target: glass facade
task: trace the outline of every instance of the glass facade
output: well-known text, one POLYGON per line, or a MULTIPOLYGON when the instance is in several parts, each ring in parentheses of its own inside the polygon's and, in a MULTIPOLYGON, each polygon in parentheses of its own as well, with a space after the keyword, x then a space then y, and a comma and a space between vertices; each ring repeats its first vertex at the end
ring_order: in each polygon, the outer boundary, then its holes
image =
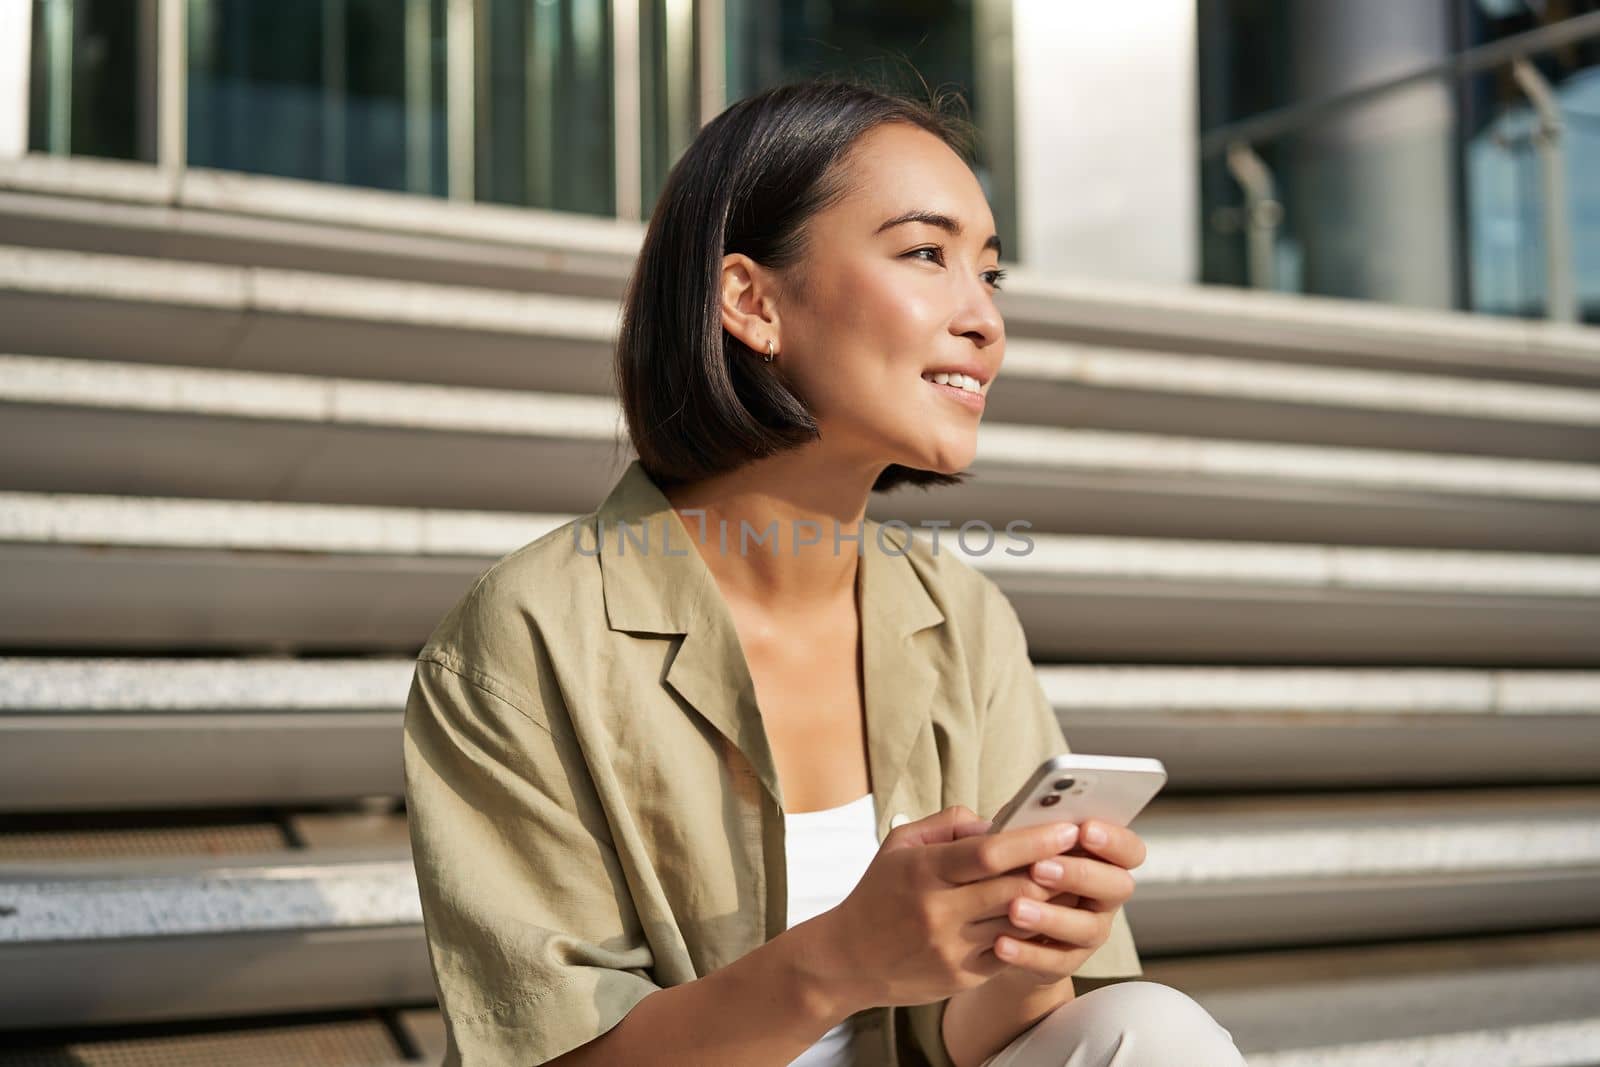
MULTIPOLYGON (((1527 318, 1545 315, 1549 295, 1538 115, 1508 69, 1463 79, 1459 88, 1464 176, 1470 202, 1462 220, 1467 229, 1464 283, 1471 308, 1527 318)), ((1585 321, 1600 323, 1600 182, 1593 177, 1600 173, 1600 38, 1593 38, 1529 58, 1552 90, 1560 115, 1573 277, 1580 314, 1585 321)), ((1470 44, 1496 42, 1547 23, 1554 15, 1538 16, 1523 3, 1487 2, 1474 5, 1467 26, 1470 44)), ((1571 14, 1600 11, 1600 0, 1569 5, 1571 14)))
POLYGON ((639 0, 639 47, 641 91, 641 144, 640 173, 642 214, 648 218, 673 164, 692 140, 702 122, 713 116, 701 114, 700 102, 702 91, 700 35, 694 31, 701 7, 690 0, 639 0))
MULTIPOLYGON (((704 52, 705 0, 175 0, 183 4, 186 165, 600 215, 647 216, 670 168, 704 122, 727 101, 793 77, 830 71, 860 73, 925 99, 933 88, 957 87, 983 123, 986 104, 997 127, 1009 116, 1008 86, 983 75, 975 55, 984 0, 887 0, 854 6, 805 0, 724 0, 713 5, 724 61, 708 65, 704 52), (619 156, 617 86, 637 86, 637 151, 619 156), (618 79, 618 55, 624 53, 638 80, 618 79), (638 166, 637 182, 618 182, 618 167, 638 166), (625 34, 618 34, 618 10, 626 8, 625 34), (708 77, 725 76, 726 86, 706 86, 708 77), (636 189, 638 204, 617 202, 636 189)), ((155 161, 160 0, 32 0, 28 145, 31 151, 155 161)), ((989 159, 995 148, 986 138, 977 147, 979 172, 1011 249, 1016 245, 1009 166, 989 159)), ((1009 155, 1009 138, 994 142, 1009 155)))
MULTIPOLYGON (((1247 141, 1260 169, 1214 142, 1201 164, 1202 281, 1530 317, 1552 315, 1545 205, 1547 181, 1538 145, 1541 123, 1530 92, 1508 60, 1483 73, 1456 74, 1448 63, 1468 50, 1598 10, 1600 0, 1553 6, 1510 0, 1422 0, 1398 6, 1383 0, 1353 0, 1332 5, 1286 4, 1262 0, 1200 0, 1200 110, 1202 135, 1256 115, 1308 104, 1433 66, 1441 71, 1330 112, 1307 112, 1284 131, 1247 141), (1270 180, 1264 209, 1247 192, 1248 182, 1270 180)), ((1549 86, 1558 111, 1564 242, 1579 319, 1600 323, 1600 184, 1584 177, 1600 172, 1600 38, 1590 37, 1528 54, 1533 71, 1549 86)))
POLYGON ((156 159, 155 60, 155 0, 32 0, 28 140, 30 151, 149 161, 156 159))
POLYGON ((727 45, 726 68, 729 99, 737 99, 788 79, 827 73, 857 73, 921 101, 943 89, 958 89, 983 132, 974 146, 974 169, 989 199, 1010 261, 1020 249, 1010 157, 1011 87, 1008 67, 987 64, 981 47, 992 40, 996 26, 1008 31, 1010 23, 983 0, 885 0, 851 4, 814 0, 726 0, 727 45))
POLYGON ((612 120, 614 74, 610 4, 603 0, 485 0, 475 10, 475 189, 478 200, 602 215, 612 214, 615 206, 615 134, 612 120))
POLYGON ((188 7, 188 161, 191 165, 431 194, 445 192, 443 0, 190 0, 188 7))
MULTIPOLYGON (((646 218, 671 167, 699 129, 724 103, 788 78, 827 71, 862 72, 921 97, 932 87, 957 86, 974 105, 1004 98, 1009 89, 982 78, 974 56, 978 14, 998 0, 887 0, 850 6, 806 0, 32 0, 29 143, 31 151, 156 161, 157 55, 163 5, 182 4, 185 165, 582 213, 646 218), (707 26, 722 58, 707 62, 707 26), (618 108, 618 88, 638 97, 618 108)), ((1010 170, 980 158, 980 176, 1002 216, 1011 202, 1010 170)))

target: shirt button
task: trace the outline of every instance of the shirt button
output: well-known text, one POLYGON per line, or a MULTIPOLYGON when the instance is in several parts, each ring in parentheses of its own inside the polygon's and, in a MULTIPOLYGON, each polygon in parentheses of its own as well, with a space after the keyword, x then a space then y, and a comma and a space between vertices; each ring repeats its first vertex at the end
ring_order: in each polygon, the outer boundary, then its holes
POLYGON ((890 821, 890 829, 897 828, 912 821, 909 816, 902 812, 897 812, 892 817, 890 821))

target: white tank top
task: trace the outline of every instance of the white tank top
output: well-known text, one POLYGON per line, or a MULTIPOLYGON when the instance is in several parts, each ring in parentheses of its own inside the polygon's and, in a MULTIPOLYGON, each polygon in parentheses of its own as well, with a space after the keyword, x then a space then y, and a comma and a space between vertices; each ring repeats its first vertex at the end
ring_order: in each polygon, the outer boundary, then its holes
MULTIPOLYGON (((787 927, 793 927, 839 904, 855 887, 879 850, 872 792, 838 807, 809 812, 785 813, 788 896, 787 927)), ((847 1019, 827 1032, 791 1063, 790 1067, 848 1067, 851 1063, 851 1020, 847 1019)))

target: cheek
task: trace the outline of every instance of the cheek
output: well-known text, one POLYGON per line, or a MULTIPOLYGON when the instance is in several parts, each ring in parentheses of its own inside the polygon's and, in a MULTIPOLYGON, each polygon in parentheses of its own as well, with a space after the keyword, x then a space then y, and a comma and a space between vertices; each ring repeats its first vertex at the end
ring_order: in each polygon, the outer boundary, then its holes
POLYGON ((806 323, 806 347, 817 356, 796 369, 792 383, 819 419, 844 417, 870 421, 916 418, 920 373, 937 352, 941 316, 934 300, 918 292, 911 279, 896 280, 892 268, 881 272, 862 271, 839 274, 819 295, 815 305, 822 311, 806 323))
POLYGON ((893 285, 885 277, 872 277, 839 294, 829 306, 830 312, 820 325, 826 334, 821 350, 830 354, 825 361, 843 376, 859 381, 860 387, 881 389, 920 373, 936 354, 942 319, 937 303, 908 284, 893 285))
POLYGON ((935 329, 940 315, 931 279, 919 273, 913 265, 888 261, 860 268, 834 271, 825 289, 819 292, 819 306, 824 309, 821 325, 832 331, 891 338, 935 329))

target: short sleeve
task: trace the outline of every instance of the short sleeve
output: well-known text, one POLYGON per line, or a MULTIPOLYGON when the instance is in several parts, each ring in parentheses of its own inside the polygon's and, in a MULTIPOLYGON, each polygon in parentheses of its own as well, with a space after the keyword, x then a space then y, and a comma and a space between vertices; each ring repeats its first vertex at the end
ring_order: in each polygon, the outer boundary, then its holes
MULTIPOLYGON (((1071 751, 1060 727, 1056 712, 1043 688, 1027 650, 1025 632, 1013 606, 996 584, 988 582, 991 607, 987 612, 990 634, 986 646, 995 649, 995 682, 983 709, 982 748, 980 759, 978 816, 987 819, 998 813, 1045 758, 1071 751)), ((1131 977, 1144 973, 1124 910, 1117 909, 1107 941, 1073 973, 1084 978, 1131 977)))
POLYGON ((657 986, 651 978, 652 954, 644 938, 601 810, 565 710, 529 707, 529 697, 442 650, 426 648, 417 662, 404 716, 403 753, 408 823, 428 950, 447 1033, 446 1067, 542 1064, 607 1032, 657 986))

